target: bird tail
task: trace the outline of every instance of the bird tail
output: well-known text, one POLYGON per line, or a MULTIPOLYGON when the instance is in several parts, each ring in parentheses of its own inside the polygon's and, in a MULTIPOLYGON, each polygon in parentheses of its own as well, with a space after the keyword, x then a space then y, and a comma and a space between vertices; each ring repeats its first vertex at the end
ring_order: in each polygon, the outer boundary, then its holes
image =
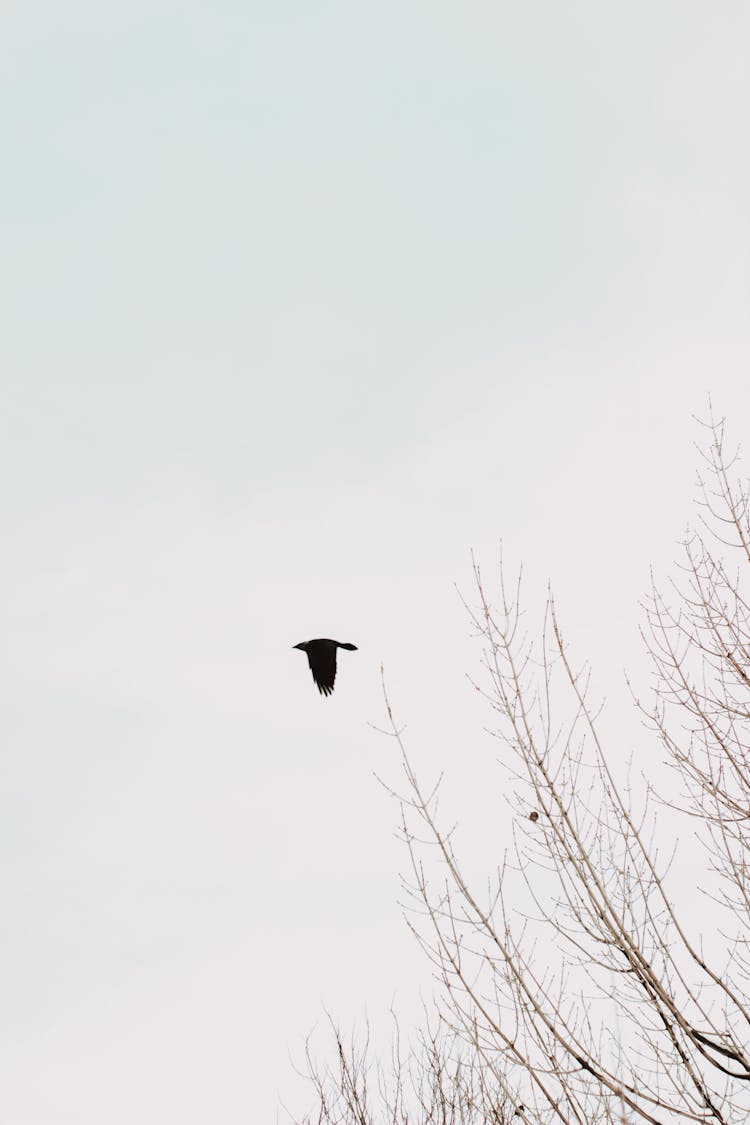
POLYGON ((349 643, 339 643, 338 647, 351 651, 357 651, 357 647, 353 644, 349 643))

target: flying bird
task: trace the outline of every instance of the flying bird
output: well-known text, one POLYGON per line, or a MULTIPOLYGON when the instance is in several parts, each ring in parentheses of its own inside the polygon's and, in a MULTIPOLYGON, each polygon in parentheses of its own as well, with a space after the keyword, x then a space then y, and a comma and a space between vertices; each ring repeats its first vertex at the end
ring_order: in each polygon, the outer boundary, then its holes
POLYGON ((355 652, 358 647, 350 643, 344 643, 329 639, 315 639, 300 643, 292 647, 304 651, 307 655, 309 666, 314 680, 321 694, 328 695, 333 691, 336 674, 336 649, 340 648, 355 652))

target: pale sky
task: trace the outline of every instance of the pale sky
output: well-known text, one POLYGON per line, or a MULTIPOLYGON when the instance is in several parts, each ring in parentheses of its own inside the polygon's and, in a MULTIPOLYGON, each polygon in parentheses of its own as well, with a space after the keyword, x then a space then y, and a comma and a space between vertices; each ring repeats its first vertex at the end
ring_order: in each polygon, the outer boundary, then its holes
POLYGON ((529 605, 538 605, 551 578, 567 635, 610 701, 613 758, 640 753, 622 672, 639 673, 638 607, 652 565, 667 569, 694 497, 696 423, 710 394, 733 439, 749 445, 750 11, 745 3, 376 3, 5 2, 0 15, 2 472, 3 706, 0 812, 3 918, 0 928, 0 1117, 10 1125, 154 1125, 274 1121, 279 1098, 300 1109, 306 1103, 290 1064, 326 1007, 346 1025, 367 1010, 376 1023, 395 997, 409 1021, 433 985, 400 913, 398 811, 372 775, 398 780, 394 746, 367 725, 382 723, 381 661, 414 758, 427 777, 444 768, 447 799, 488 871, 500 860, 503 774, 484 728, 492 722, 466 681, 481 658, 453 585, 471 593, 471 548, 491 575, 500 553, 527 567, 529 605), (319 697, 296 642, 319 634, 353 642, 330 700, 319 697))

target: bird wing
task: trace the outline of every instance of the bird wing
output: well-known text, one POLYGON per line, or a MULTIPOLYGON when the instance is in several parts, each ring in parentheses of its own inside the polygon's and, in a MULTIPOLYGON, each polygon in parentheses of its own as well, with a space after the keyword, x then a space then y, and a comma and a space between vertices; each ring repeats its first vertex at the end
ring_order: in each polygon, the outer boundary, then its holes
POLYGON ((336 673, 336 649, 321 646, 307 652, 309 665, 315 682, 321 694, 328 695, 333 691, 336 673))

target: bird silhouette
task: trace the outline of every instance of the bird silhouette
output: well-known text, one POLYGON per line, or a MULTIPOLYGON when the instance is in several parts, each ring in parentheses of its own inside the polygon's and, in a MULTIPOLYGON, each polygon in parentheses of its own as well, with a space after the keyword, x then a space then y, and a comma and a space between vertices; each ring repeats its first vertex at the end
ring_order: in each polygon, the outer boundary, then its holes
POLYGON ((321 694, 330 695, 333 691, 336 674, 336 649, 340 648, 355 652, 358 647, 350 643, 344 643, 329 639, 321 638, 299 643, 293 647, 306 653, 313 678, 321 694))

